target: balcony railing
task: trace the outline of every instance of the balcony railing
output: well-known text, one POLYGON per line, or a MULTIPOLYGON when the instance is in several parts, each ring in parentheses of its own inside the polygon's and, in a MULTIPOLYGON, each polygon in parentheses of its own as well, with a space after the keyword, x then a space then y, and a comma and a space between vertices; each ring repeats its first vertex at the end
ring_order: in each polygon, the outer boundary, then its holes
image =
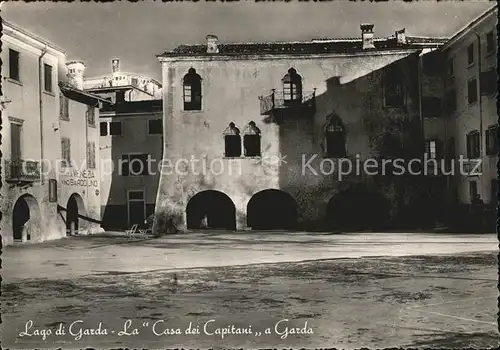
POLYGON ((35 161, 19 160, 4 160, 5 172, 5 177, 7 182, 22 182, 27 183, 40 181, 40 162, 35 161))
POLYGON ((260 96, 259 99, 260 99, 261 115, 269 115, 274 111, 278 109, 301 108, 315 108, 315 90, 312 92, 302 92, 302 94, 294 99, 290 99, 288 94, 285 99, 285 94, 281 91, 277 91, 273 90, 271 94, 267 96, 260 96))

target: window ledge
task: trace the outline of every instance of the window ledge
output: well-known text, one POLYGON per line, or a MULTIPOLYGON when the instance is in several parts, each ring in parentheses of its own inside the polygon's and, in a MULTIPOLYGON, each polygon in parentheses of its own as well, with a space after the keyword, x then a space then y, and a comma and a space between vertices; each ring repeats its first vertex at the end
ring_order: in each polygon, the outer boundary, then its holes
POLYGON ((199 114, 204 112, 203 108, 202 110, 186 110, 182 109, 181 112, 185 114, 199 114))
POLYGON ((474 67, 475 63, 476 62, 471 62, 473 63, 468 63, 468 64, 467 68, 471 68, 474 67))
POLYGON ((61 118, 60 116, 59 120, 62 121, 70 122, 69 121, 71 120, 68 118, 61 118))
POLYGON ((261 156, 245 156, 231 157, 223 156, 222 159, 226 159, 230 160, 235 159, 250 159, 248 160, 255 159, 260 159, 263 157, 261 156))
POLYGON ((492 52, 487 52, 485 58, 488 58, 494 55, 495 51, 495 50, 490 51, 492 52))
POLYGON ((23 86, 22 82, 18 80, 11 78, 7 78, 8 81, 17 85, 22 86, 23 86))
POLYGON ((94 128, 97 128, 96 124, 88 124, 87 123, 88 127, 96 129, 94 128))
POLYGON ((53 92, 45 90, 44 89, 43 93, 50 96, 54 97, 56 96, 53 92))
POLYGON ((164 134, 162 133, 152 133, 154 134, 148 133, 148 136, 161 136, 164 134))

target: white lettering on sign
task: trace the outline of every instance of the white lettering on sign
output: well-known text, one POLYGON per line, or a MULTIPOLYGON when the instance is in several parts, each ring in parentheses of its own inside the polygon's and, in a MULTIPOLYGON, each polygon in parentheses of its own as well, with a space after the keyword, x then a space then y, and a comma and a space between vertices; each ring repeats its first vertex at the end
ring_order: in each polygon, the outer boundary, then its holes
POLYGON ((99 181, 95 177, 94 172, 89 170, 69 170, 64 172, 64 176, 61 177, 61 183, 66 186, 87 187, 92 187, 99 188, 99 181))

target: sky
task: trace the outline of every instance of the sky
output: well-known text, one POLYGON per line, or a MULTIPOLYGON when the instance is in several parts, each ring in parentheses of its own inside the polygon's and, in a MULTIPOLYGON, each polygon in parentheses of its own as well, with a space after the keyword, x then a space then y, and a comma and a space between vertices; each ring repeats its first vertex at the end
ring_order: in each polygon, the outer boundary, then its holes
POLYGON ((216 34, 221 42, 301 41, 315 38, 360 37, 359 23, 374 23, 375 36, 387 36, 405 27, 407 35, 424 36, 450 36, 495 3, 490 1, 442 1, 424 0, 411 2, 393 1, 382 3, 340 0, 328 2, 301 2, 294 0, 287 2, 254 2, 250 0, 229 3, 200 1, 195 3, 183 2, 166 3, 144 0, 136 3, 126 2, 98 3, 90 2, 57 3, 53 2, 8 2, 3 4, 2 11, 3 18, 65 49, 67 60, 83 60, 87 66, 86 77, 107 74, 111 71, 111 59, 119 57, 122 70, 146 75, 161 81, 161 70, 156 55, 182 44, 203 44, 207 34, 216 34))

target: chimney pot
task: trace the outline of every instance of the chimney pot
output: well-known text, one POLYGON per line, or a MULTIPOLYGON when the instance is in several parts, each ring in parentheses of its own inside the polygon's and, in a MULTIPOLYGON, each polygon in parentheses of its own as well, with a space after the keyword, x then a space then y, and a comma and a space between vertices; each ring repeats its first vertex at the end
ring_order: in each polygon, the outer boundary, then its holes
POLYGON ((374 24, 361 24, 360 26, 362 37, 362 46, 363 50, 368 49, 373 49, 375 48, 374 43, 374 31, 373 33, 374 24))
POLYGON ((66 64, 68 71, 67 76, 69 81, 68 81, 71 86, 77 89, 82 90, 84 89, 84 72, 86 67, 84 63, 81 61, 71 61, 66 63, 66 64))
POLYGON ((207 46, 207 53, 219 53, 218 42, 218 37, 214 35, 208 35, 206 36, 207 46))
POLYGON ((402 29, 395 32, 395 36, 398 44, 406 44, 405 28, 402 29))
POLYGON ((112 72, 113 74, 121 72, 120 71, 120 60, 116 58, 114 60, 113 58, 111 62, 112 66, 112 72))

